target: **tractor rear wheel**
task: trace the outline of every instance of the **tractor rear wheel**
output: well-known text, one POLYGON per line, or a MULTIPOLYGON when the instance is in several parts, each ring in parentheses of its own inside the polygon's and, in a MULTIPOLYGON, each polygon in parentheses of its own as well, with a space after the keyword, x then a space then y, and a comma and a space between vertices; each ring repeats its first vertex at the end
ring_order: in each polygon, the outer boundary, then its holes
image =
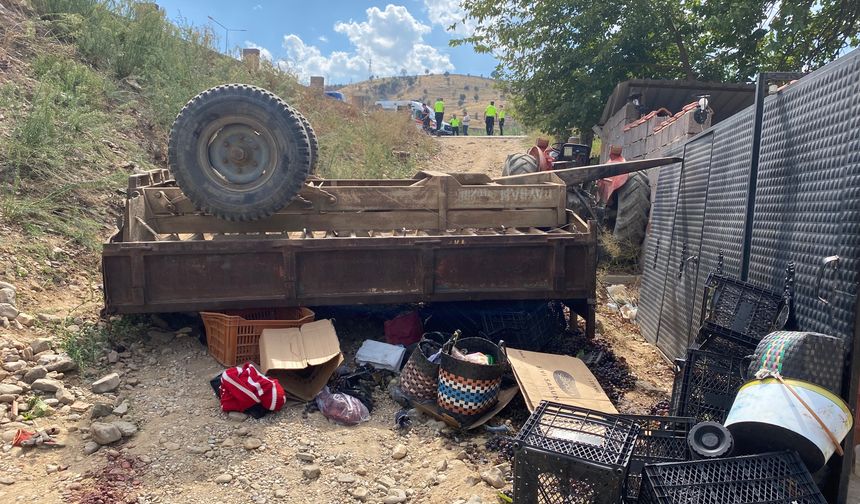
POLYGON ((640 172, 631 173, 626 183, 616 191, 617 203, 617 209, 613 231, 613 236, 616 241, 638 247, 644 240, 649 219, 650 203, 650 186, 647 174, 640 172))
POLYGON ((538 172, 539 170, 538 162, 532 155, 520 153, 518 154, 512 154, 508 156, 504 164, 502 172, 502 176, 518 175, 538 172))
POLYGON ((190 100, 176 118, 169 134, 168 151, 169 165, 177 183, 184 193, 199 209, 228 221, 251 221, 270 216, 288 204, 300 191, 311 169, 310 147, 307 133, 298 113, 277 96, 261 88, 239 84, 229 84, 207 90, 190 100))

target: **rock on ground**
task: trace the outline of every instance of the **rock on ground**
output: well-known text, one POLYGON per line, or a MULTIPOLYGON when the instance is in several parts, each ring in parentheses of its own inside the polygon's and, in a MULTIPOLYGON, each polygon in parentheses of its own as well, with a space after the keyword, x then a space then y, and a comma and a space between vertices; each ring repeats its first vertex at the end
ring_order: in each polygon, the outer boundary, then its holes
POLYGON ((130 422, 126 421, 116 421, 111 424, 118 428, 121 433, 122 437, 128 437, 132 436, 137 433, 138 429, 136 425, 130 422))
POLYGON ((47 369, 43 366, 37 366, 27 370, 27 371, 22 379, 25 383, 33 384, 32 383, 37 380, 43 378, 47 375, 47 369))
POLYGON ((101 394, 113 391, 114 390, 119 387, 120 381, 120 376, 116 373, 111 373, 92 383, 91 389, 94 393, 101 394))
POLYGON ((51 393, 54 393, 63 388, 64 388, 63 382, 58 380, 47 378, 36 379, 32 384, 31 387, 34 390, 51 393))
POLYGON ((401 444, 397 444, 392 451, 392 459, 399 460, 405 458, 407 455, 407 447, 401 444))
POLYGON ((302 470, 303 477, 306 479, 311 480, 317 479, 320 475, 321 471, 319 466, 311 464, 313 465, 308 465, 303 467, 302 470))
POLYGON ((110 444, 119 440, 122 438, 122 432, 115 424, 100 422, 95 422, 91 424, 90 431, 93 441, 101 445, 105 445, 110 444))
POLYGON ((5 318, 10 320, 16 319, 19 313, 17 309, 12 304, 6 303, 0 303, 0 318, 5 318))
POLYGON ((40 338, 31 342, 30 346, 34 354, 37 354, 51 349, 51 340, 47 338, 40 338))
POLYGON ((20 395, 23 391, 22 387, 12 384, 0 383, 0 395, 4 395, 8 394, 13 395, 20 395))

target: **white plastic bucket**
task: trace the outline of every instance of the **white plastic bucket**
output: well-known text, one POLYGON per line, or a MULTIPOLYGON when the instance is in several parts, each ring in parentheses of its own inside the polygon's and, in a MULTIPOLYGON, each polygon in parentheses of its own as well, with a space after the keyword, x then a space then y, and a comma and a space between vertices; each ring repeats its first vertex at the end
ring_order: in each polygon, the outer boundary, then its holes
MULTIPOLYGON (((823 467, 835 451, 835 445, 807 408, 782 384, 774 378, 749 381, 740 389, 724 424, 734 436, 736 454, 748 454, 787 449, 798 451, 811 473, 823 467)), ((829 391, 814 384, 798 380, 784 379, 817 415, 841 443, 852 427, 853 418, 845 402, 829 391)))

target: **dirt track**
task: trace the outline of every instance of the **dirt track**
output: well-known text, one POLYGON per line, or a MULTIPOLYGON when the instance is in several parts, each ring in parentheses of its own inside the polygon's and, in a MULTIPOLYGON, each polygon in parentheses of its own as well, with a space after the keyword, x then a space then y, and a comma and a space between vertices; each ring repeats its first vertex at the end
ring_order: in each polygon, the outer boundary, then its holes
POLYGON ((525 137, 513 136, 500 137, 468 136, 438 138, 442 147, 440 153, 434 157, 428 169, 434 169, 447 172, 470 172, 485 173, 494 177, 500 175, 506 158, 510 154, 526 152, 529 147, 529 139, 525 137))

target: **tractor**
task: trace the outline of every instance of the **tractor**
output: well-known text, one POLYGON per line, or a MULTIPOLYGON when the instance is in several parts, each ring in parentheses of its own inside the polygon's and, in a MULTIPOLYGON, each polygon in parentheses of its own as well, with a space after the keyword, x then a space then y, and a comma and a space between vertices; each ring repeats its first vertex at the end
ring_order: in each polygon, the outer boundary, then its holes
MULTIPOLYGON (((567 207, 584 218, 595 220, 620 243, 638 247, 643 243, 649 219, 650 201, 650 186, 647 174, 643 172, 634 172, 603 178, 578 185, 568 186, 567 207)), ((590 163, 590 146, 582 144, 577 137, 570 137, 567 141, 550 145, 546 139, 539 138, 536 144, 525 154, 514 154, 507 158, 501 175, 514 175, 584 166, 590 163)), ((611 145, 609 163, 625 162, 619 145, 611 145)))

